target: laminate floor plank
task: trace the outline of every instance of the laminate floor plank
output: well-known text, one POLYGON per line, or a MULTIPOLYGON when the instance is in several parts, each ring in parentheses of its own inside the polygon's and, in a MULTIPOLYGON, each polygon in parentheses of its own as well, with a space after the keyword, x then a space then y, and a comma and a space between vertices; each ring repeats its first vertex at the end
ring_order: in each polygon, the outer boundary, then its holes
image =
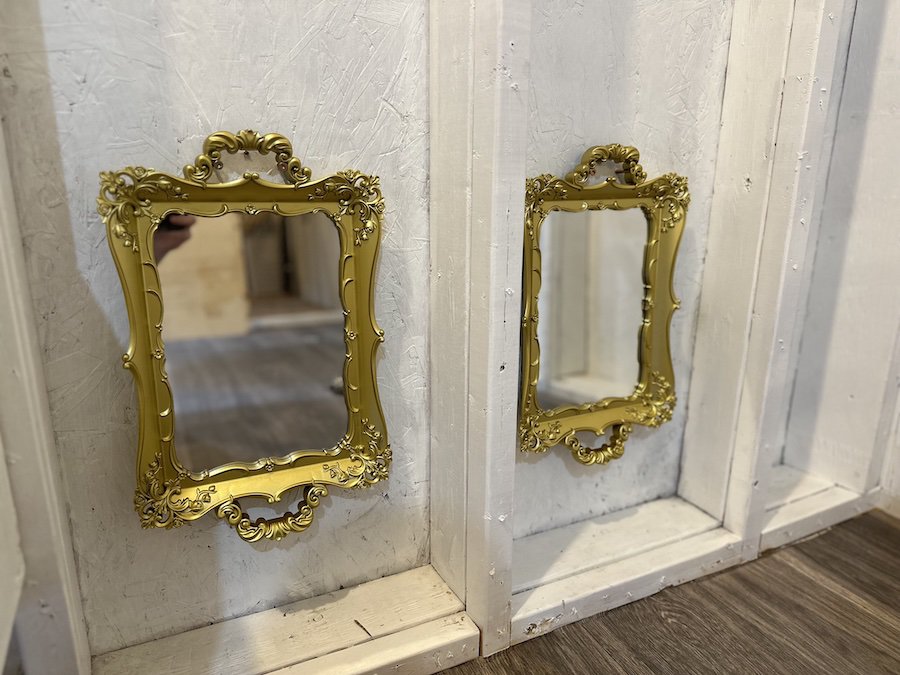
POLYGON ((830 538, 818 537, 792 549, 792 553, 810 564, 814 564, 824 574, 828 575, 870 602, 884 604, 886 600, 900 598, 900 575, 892 573, 900 563, 900 555, 879 554, 879 545, 864 538, 849 530, 834 530, 830 538), (862 549, 867 549, 867 554, 863 557, 857 553, 862 549))
POLYGON ((530 674, 528 675, 631 673, 803 675, 865 675, 900 674, 900 521, 874 511, 836 527, 816 537, 770 553, 751 563, 678 587, 667 589, 656 595, 561 628, 486 659, 480 659, 447 671, 453 675, 530 674))

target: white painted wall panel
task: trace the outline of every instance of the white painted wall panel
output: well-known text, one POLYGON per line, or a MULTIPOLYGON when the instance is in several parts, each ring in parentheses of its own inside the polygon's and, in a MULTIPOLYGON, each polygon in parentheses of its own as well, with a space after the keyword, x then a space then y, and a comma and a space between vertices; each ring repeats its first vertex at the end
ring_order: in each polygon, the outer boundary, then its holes
POLYGON ((689 177, 692 200, 678 262, 675 286, 683 305, 673 319, 672 342, 679 402, 673 421, 654 431, 636 427, 623 458, 606 467, 585 467, 576 463, 564 449, 552 450, 546 457, 519 456, 516 477, 515 535, 519 537, 675 493, 690 380, 693 342, 711 200, 732 8, 731 1, 682 0, 676 3, 646 0, 624 3, 584 3, 573 0, 554 0, 533 5, 528 165, 529 176, 549 171, 560 176, 572 169, 584 149, 592 145, 616 142, 637 146, 650 178, 672 170, 689 177))
POLYGON ((900 230, 895 226, 900 204, 894 169, 900 146, 896 133, 900 117, 900 46, 895 37, 900 29, 900 4, 889 2, 860 2, 857 6, 818 243, 783 458, 785 464, 819 475, 859 493, 875 486, 880 473, 880 460, 887 445, 900 378, 896 342, 900 325, 900 230))
POLYGON ((425 1, 351 0, 301 3, 277 0, 263 4, 108 1, 89 3, 38 0, 1 6, 0 18, 0 100, 49 388, 51 409, 65 482, 90 642, 95 654, 376 578, 428 562, 428 422, 426 406, 428 266, 425 1), (390 482, 369 491, 333 491, 309 532, 282 542, 248 546, 212 516, 179 531, 142 531, 132 506, 136 421, 132 376, 120 367, 128 325, 119 284, 95 207, 99 172, 135 163, 174 172, 193 159, 208 132, 246 128, 285 133, 316 177, 349 167, 380 175, 387 205, 375 311, 388 336, 379 361, 379 380, 395 458, 390 482))

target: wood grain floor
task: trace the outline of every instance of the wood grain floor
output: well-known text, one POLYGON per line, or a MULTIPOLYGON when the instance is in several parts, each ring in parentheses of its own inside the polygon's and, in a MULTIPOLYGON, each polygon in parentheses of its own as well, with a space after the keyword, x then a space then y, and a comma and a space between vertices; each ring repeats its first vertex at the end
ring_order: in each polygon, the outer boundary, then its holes
POLYGON ((565 627, 489 658, 477 660, 444 672, 454 675, 509 674, 694 674, 717 673, 764 674, 851 674, 870 675, 900 673, 900 521, 875 510, 806 541, 768 554, 756 561, 674 589, 565 627))
POLYGON ((330 386, 343 372, 345 347, 342 323, 253 331, 247 335, 189 340, 167 345, 167 369, 173 390, 176 419, 175 441, 179 457, 188 467, 196 470, 213 467, 231 461, 254 461, 260 457, 281 456, 298 449, 331 448, 346 431, 347 413, 343 395, 334 392, 330 386))

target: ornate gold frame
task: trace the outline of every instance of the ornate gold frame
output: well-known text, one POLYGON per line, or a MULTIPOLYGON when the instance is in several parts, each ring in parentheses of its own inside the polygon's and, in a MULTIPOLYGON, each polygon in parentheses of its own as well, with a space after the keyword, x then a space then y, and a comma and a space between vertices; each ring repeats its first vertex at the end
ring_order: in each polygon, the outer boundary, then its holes
POLYGON ((526 181, 526 198, 523 280, 522 367, 520 402, 520 442, 522 451, 543 452, 558 444, 566 444, 578 461, 587 464, 604 464, 623 455, 625 443, 634 424, 656 427, 670 419, 675 405, 674 378, 669 342, 669 328, 673 312, 679 305, 673 289, 674 264, 690 199, 686 179, 671 172, 648 182, 635 148, 620 145, 590 147, 584 154, 579 165, 563 179, 547 174, 526 181), (573 212, 609 209, 622 210, 641 207, 648 222, 648 236, 644 251, 643 274, 645 292, 639 342, 639 381, 631 395, 544 410, 538 406, 537 392, 540 364, 540 349, 537 336, 538 318, 538 296, 541 285, 540 229, 546 216, 553 211, 573 212), (587 180, 598 164, 607 161, 619 162, 624 183, 614 178, 589 186, 587 180), (580 431, 591 431, 599 435, 611 428, 609 440, 598 448, 585 447, 575 435, 580 431))
POLYGON ((293 155, 290 142, 284 136, 244 130, 236 134, 220 132, 208 136, 194 164, 183 167, 184 179, 138 166, 101 174, 98 210, 107 226, 109 243, 123 286, 131 330, 129 346, 122 360, 135 378, 140 404, 135 505, 143 527, 176 527, 214 510, 246 541, 283 538, 286 534, 306 530, 328 486, 365 487, 387 478, 391 457, 376 381, 376 352, 384 337, 374 318, 373 285, 384 207, 378 178, 349 170, 311 182, 311 172, 293 155), (323 212, 336 224, 340 239, 339 284, 343 310, 346 353, 343 376, 348 419, 347 433, 329 450, 298 450, 280 458, 261 458, 253 463, 234 462, 199 472, 189 471, 179 462, 175 447, 175 425, 172 396, 165 368, 162 292, 152 244, 154 233, 165 216, 174 213, 209 217, 235 211, 247 213, 272 212, 287 216, 323 212), (252 172, 228 183, 209 183, 214 170, 222 168, 221 152, 273 154, 285 184, 269 182, 252 172), (297 510, 276 518, 251 521, 239 505, 239 498, 254 496, 276 503, 286 490, 304 487, 297 510))

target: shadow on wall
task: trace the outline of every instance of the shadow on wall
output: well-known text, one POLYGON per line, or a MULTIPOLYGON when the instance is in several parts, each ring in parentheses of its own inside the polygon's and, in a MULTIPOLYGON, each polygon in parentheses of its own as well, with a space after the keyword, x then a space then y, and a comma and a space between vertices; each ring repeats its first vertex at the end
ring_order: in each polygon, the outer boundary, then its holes
POLYGON ((780 461, 797 466, 808 467, 815 452, 814 431, 830 371, 825 366, 833 339, 839 289, 849 281, 844 275, 851 221, 856 201, 864 157, 863 152, 876 73, 880 56, 887 5, 886 0, 859 3, 855 14, 833 148, 824 193, 822 197, 821 224, 816 244, 811 284, 806 308, 790 414, 787 419, 788 432, 780 461))
MULTIPOLYGON (((111 602, 91 591, 103 586, 116 593, 116 584, 104 583, 102 576, 134 575, 135 568, 142 569, 144 580, 131 585, 117 600, 145 618, 178 611, 178 604, 201 600, 210 619, 219 620, 226 611, 215 593, 204 593, 202 598, 169 597, 165 582, 181 567, 206 568, 214 581, 223 562, 214 541, 235 536, 228 527, 211 517, 175 532, 142 532, 133 505, 137 435, 137 404, 132 375, 120 366, 128 337, 127 315, 117 274, 107 246, 105 228, 92 203, 99 187, 98 168, 105 139, 94 139, 98 151, 95 156, 73 155, 57 125, 58 115, 66 114, 66 104, 55 90, 61 68, 74 76, 91 78, 90 59, 47 50, 44 41, 44 25, 38 1, 31 0, 3 8, 1 24, 14 28, 15 39, 0 58, 0 101, 31 294, 42 351, 53 427, 63 475, 63 486, 73 534, 75 561, 86 615, 97 614, 92 605, 111 602), (74 217, 69 205, 81 202, 86 218, 74 217), (139 550, 133 544, 134 535, 145 539, 139 550)), ((134 642, 134 637, 120 635, 114 620, 87 622, 93 655, 134 642)), ((42 663, 41 646, 19 635, 21 655, 25 663, 42 663)), ((165 101, 165 87, 143 81, 145 102, 165 101)), ((225 646, 211 643, 193 645, 192 650, 206 650, 211 663, 225 646)), ((277 544, 253 545, 256 549, 297 546, 297 539, 277 544)), ((156 104, 153 115, 163 114, 167 106, 156 104)), ((110 140, 117 141, 115 124, 110 127, 110 140)), ((128 57, 122 55, 121 67, 127 68, 128 57)), ((308 533, 315 537, 316 522, 308 533)))

